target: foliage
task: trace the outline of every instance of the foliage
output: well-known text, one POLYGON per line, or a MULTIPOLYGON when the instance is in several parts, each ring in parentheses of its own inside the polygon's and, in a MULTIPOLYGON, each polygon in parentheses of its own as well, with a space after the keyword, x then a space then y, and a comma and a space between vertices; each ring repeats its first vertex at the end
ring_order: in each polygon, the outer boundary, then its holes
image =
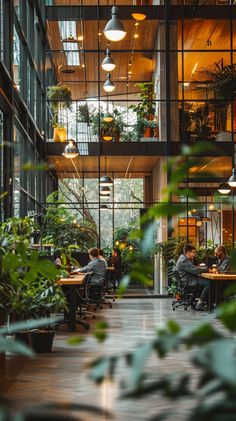
POLYGON ((141 100, 137 105, 130 105, 129 108, 130 109, 138 115, 136 116, 140 119, 144 119, 148 120, 155 113, 155 109, 153 99, 154 101, 153 87, 154 83, 152 82, 142 82, 144 83, 139 83, 134 86, 137 86, 140 90, 139 96, 141 100))
POLYGON ((144 133, 148 126, 149 128, 155 129, 157 125, 155 120, 152 118, 155 113, 155 109, 153 88, 154 82, 145 82, 143 83, 139 83, 135 85, 140 89, 139 96, 141 100, 137 105, 131 105, 127 108, 137 114, 137 121, 133 129, 133 132, 130 138, 132 140, 137 141, 144 136, 144 133))
POLYGON ((210 127, 210 107, 209 103, 204 103, 204 105, 199 106, 195 109, 194 110, 191 115, 193 123, 194 123, 194 131, 199 137, 202 136, 209 136, 211 128, 210 127))
POLYGON ((28 250, 25 244, 19 242, 13 250, 5 250, 1 257, 0 309, 5 316, 11 315, 13 319, 22 320, 26 320, 30 318, 38 318, 47 315, 50 311, 65 308, 66 304, 64 295, 60 287, 55 284, 55 280, 58 274, 57 270, 48 259, 41 260, 37 251, 28 250))
POLYGON ((78 110, 77 121, 79 122, 83 122, 89 124, 92 122, 92 119, 90 115, 90 111, 87 103, 83 104, 81 104, 78 106, 78 110))
POLYGON ((96 241, 96 226, 86 219, 77 220, 75 214, 73 214, 72 209, 61 203, 62 195, 58 199, 58 192, 54 192, 46 198, 48 203, 49 203, 44 219, 43 240, 53 244, 60 248, 61 247, 66 247, 70 245, 77 245, 81 251, 86 250, 92 246, 93 246, 96 241))
POLYGON ((91 121, 92 121, 91 128, 92 134, 97 135, 98 135, 99 131, 99 127, 100 129, 100 134, 102 139, 104 135, 108 136, 109 135, 117 141, 120 136, 124 130, 124 120, 122 112, 121 112, 116 108, 115 108, 112 113, 113 121, 109 123, 103 121, 104 116, 104 112, 97 113, 93 115, 91 121))
POLYGON ((70 89, 67 85, 59 84, 57 85, 49 86, 47 89, 47 98, 50 102, 50 106, 52 111, 53 116, 52 121, 53 127, 64 127, 60 125, 58 123, 58 114, 60 109, 68 109, 71 107, 72 101, 72 94, 70 89))
POLYGON ((38 228, 38 225, 34 222, 32 218, 27 217, 23 218, 18 218, 14 217, 8 219, 0 225, 0 246, 5 249, 10 249, 14 248, 16 244, 20 243, 24 243, 25 245, 29 245, 31 237, 38 228))
POLYGON ((234 101, 236 88, 236 63, 228 65, 224 65, 223 58, 220 62, 216 63, 212 66, 202 69, 198 72, 201 82, 203 79, 206 83, 206 87, 205 89, 207 98, 210 98, 210 102, 211 108, 215 115, 216 129, 224 131, 226 127, 226 123, 228 115, 228 109, 231 102, 234 101))

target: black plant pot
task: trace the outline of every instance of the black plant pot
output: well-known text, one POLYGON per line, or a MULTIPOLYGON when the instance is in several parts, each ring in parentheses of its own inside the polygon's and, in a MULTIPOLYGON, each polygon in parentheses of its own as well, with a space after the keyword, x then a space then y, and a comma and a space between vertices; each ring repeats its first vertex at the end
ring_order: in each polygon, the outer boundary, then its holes
POLYGON ((23 344, 28 346, 29 348, 31 345, 31 339, 30 332, 28 331, 17 331, 15 334, 15 339, 18 341, 22 342, 23 344))
POLYGON ((51 352, 52 348, 53 341, 55 333, 55 332, 50 330, 48 331, 38 330, 40 331, 32 331, 31 334, 31 342, 32 350, 36 352, 37 353, 47 353, 51 352))

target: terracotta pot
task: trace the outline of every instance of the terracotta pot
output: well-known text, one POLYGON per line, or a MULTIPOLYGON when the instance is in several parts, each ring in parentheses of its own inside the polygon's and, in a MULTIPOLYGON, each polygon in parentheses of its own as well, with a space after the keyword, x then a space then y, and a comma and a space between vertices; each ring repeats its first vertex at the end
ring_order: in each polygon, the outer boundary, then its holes
POLYGON ((144 133, 144 137, 149 137, 149 138, 153 136, 153 129, 151 127, 147 127, 144 133))
POLYGON ((181 296, 179 293, 176 293, 175 297, 178 302, 179 299, 180 301, 182 297, 181 296))
POLYGON ((67 133, 66 128, 60 127, 54 127, 53 140, 56 142, 65 142, 67 139, 67 133))
POLYGON ((152 5, 152 0, 136 0, 136 5, 152 5))

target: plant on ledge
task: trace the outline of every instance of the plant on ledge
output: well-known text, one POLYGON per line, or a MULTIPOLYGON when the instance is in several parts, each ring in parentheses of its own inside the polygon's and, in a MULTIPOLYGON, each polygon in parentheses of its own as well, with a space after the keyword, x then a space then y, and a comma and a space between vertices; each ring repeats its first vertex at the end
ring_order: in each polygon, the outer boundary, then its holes
MULTIPOLYGON (((230 113, 229 111, 230 105, 235 99, 236 83, 236 63, 228 65, 224 65, 223 60, 207 68, 202 68, 198 73, 200 77, 198 82, 205 81, 205 90, 206 98, 210 99, 209 103, 214 114, 215 128, 219 131, 225 131, 226 129, 227 119, 230 113)), ((196 89, 203 90, 204 88, 200 87, 196 89)))
POLYGON ((135 85, 140 89, 139 96, 141 100, 137 105, 130 105, 129 108, 131 110, 137 115, 137 122, 134 128, 136 135, 136 141, 143 137, 153 137, 153 131, 157 126, 156 122, 154 118, 155 110, 153 87, 154 83, 152 82, 143 82, 135 85))
POLYGON ((54 141, 65 141, 67 137, 66 129, 63 124, 59 124, 59 116, 60 110, 65 109, 70 109, 72 102, 72 94, 70 89, 67 85, 59 84, 57 85, 49 86, 47 89, 47 98, 50 102, 50 106, 52 111, 52 119, 51 121, 54 128, 54 141))

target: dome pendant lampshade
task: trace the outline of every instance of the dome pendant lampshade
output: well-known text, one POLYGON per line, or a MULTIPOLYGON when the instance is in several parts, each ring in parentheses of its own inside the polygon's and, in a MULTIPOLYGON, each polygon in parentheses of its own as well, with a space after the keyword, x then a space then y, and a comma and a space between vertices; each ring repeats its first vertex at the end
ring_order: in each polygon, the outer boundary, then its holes
POLYGON ((111 76, 109 72, 106 79, 106 81, 104 83, 103 88, 105 91, 109 93, 109 92, 113 92, 115 90, 115 86, 111 80, 111 76))
POLYGON ((101 65, 103 70, 107 72, 110 72, 114 70, 116 66, 116 65, 113 60, 110 56, 110 50, 108 47, 106 50, 106 55, 101 65))
POLYGON ((107 175, 103 175, 100 179, 100 186, 111 186, 113 185, 113 181, 111 177, 107 175))
POLYGON ((101 186, 100 189, 100 195, 105 196, 109 196, 110 194, 110 188, 107 186, 101 186))
POLYGON ((108 40, 116 42, 120 41, 125 37, 127 33, 125 30, 123 25, 118 18, 118 8, 117 6, 113 6, 111 12, 112 16, 110 20, 107 23, 103 31, 105 36, 108 40))
POLYGON ((64 151, 62 155, 66 158, 71 159, 72 159, 79 155, 79 154, 78 150, 76 146, 73 142, 74 141, 69 141, 69 142, 66 146, 64 151))
POLYGON ((113 116, 107 111, 104 116, 103 119, 104 122, 109 123, 113 121, 113 116))
POLYGON ((100 210, 109 210, 109 207, 105 204, 101 204, 100 206, 100 210))
POLYGON ((221 194, 225 195, 229 193, 230 193, 231 190, 228 183, 224 182, 222 183, 221 183, 217 189, 217 191, 221 194))
POLYGON ((232 176, 229 178, 228 183, 230 187, 236 187, 236 170, 234 167, 232 171, 232 176))

